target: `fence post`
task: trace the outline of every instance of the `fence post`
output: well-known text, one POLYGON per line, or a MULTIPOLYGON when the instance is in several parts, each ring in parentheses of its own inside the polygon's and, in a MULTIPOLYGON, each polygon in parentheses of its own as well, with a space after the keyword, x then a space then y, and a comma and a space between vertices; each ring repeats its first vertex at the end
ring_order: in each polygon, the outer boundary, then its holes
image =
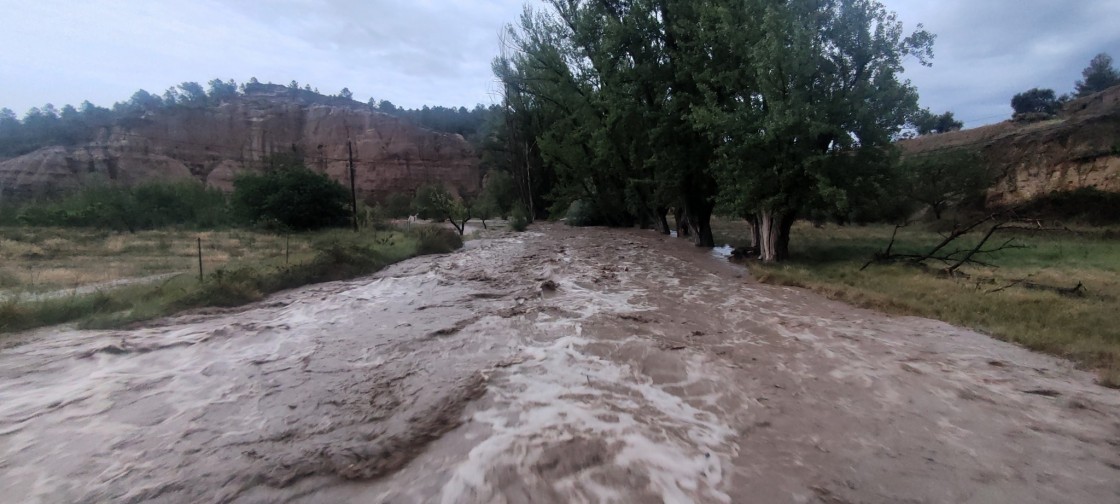
POLYGON ((200 283, 204 281, 203 272, 202 245, 201 247, 201 237, 197 237, 198 253, 198 259, 199 275, 199 279, 200 283))

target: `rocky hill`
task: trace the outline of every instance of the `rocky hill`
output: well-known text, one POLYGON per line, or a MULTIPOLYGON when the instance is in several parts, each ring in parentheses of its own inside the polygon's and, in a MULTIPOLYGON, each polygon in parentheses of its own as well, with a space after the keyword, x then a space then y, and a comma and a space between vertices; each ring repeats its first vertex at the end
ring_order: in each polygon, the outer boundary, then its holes
POLYGON ((101 128, 92 142, 78 145, 45 147, 25 155, 0 161, 0 191, 7 197, 29 197, 71 189, 99 179, 128 185, 157 180, 195 179, 228 190, 239 171, 267 169, 264 160, 271 154, 296 150, 303 154, 308 166, 348 185, 347 138, 352 139, 357 189, 366 200, 381 199, 394 192, 410 192, 420 185, 436 182, 463 196, 479 191, 481 180, 477 153, 462 136, 431 131, 417 127, 403 119, 357 106, 312 103, 293 95, 280 85, 272 88, 236 97, 217 106, 194 108, 180 107, 157 110, 101 128))
POLYGON ((1112 192, 1120 192, 1120 87, 1113 88, 1070 102, 1056 118, 1038 122, 1009 121, 973 129, 927 136, 900 142, 904 155, 925 155, 953 149, 976 149, 997 172, 996 181, 988 191, 987 201, 990 206, 1014 205, 1050 193, 1089 187, 1112 192))

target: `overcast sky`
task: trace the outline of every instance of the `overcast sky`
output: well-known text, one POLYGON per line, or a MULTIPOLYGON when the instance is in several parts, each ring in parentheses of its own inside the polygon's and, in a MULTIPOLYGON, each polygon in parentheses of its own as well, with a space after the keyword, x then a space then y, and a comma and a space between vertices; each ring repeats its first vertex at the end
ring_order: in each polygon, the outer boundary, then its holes
MULTIPOLYGON (((285 83, 294 79, 331 95, 348 86, 358 100, 387 99, 400 106, 489 104, 496 100, 489 64, 498 51, 498 32, 520 14, 523 0, 0 0, 0 107, 10 107, 21 116, 31 106, 77 104, 86 99, 103 106, 125 100, 140 87, 156 94, 183 81, 205 82, 213 78, 285 83)), ((919 22, 938 35, 932 69, 913 64, 906 76, 918 86, 922 104, 937 112, 951 110, 970 127, 998 121, 1010 116, 1009 99, 1014 93, 1038 86, 1068 93, 1093 55, 1104 51, 1120 59, 1120 0, 882 0, 911 29, 919 22)))

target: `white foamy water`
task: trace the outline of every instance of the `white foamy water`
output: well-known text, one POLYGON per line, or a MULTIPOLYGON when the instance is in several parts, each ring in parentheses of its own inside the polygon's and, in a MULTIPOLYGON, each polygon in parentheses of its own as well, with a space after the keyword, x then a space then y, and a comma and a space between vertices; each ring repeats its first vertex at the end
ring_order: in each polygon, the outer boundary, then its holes
POLYGON ((0 502, 500 503, 637 502, 1111 502, 1117 493, 1115 440, 1120 399, 1069 364, 934 321, 877 315, 791 289, 755 285, 736 267, 688 244, 644 233, 542 226, 545 231, 471 242, 458 254, 415 259, 389 268, 377 277, 289 291, 244 310, 187 316, 141 330, 96 332, 52 329, 4 338, 0 358, 0 502))

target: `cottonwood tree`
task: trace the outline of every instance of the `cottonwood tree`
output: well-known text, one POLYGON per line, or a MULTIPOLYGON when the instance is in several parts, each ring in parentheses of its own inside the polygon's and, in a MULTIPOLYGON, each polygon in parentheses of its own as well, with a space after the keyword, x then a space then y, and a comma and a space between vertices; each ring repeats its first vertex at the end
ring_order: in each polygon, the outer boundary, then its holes
MULTIPOLYGON (((712 146, 703 133, 694 129, 688 119, 689 108, 701 97, 687 61, 698 31, 690 28, 703 7, 711 8, 712 3, 665 0, 648 2, 552 0, 546 12, 527 10, 518 28, 511 29, 507 39, 514 50, 495 61, 495 73, 504 84, 509 152, 517 157, 518 169, 511 170, 531 201, 541 196, 531 179, 538 173, 548 178, 553 212, 561 212, 576 200, 594 206, 594 212, 608 225, 644 224, 668 228, 664 218, 669 206, 685 207, 697 229, 698 244, 711 246, 710 218, 716 185, 707 170, 712 146)), ((528 204, 540 209, 539 200, 528 204)))
POLYGON ((890 141, 917 109, 915 88, 900 78, 903 57, 913 56, 925 65, 932 56, 932 35, 921 29, 907 36, 898 20, 878 2, 866 0, 748 0, 729 4, 713 0, 550 0, 546 11, 527 10, 518 28, 510 30, 507 41, 511 51, 498 58, 493 67, 504 88, 503 105, 513 174, 526 188, 529 208, 541 208, 534 200, 542 195, 552 199, 554 212, 577 200, 590 205, 607 224, 647 223, 647 216, 663 216, 669 206, 677 207, 698 245, 712 245, 709 219, 716 200, 757 220, 763 260, 781 260, 788 255, 789 231, 795 217, 813 209, 842 214, 884 185, 894 158, 890 141), (538 192, 530 179, 541 173, 555 176, 549 193, 538 192))
POLYGON ((713 167, 719 178, 721 197, 754 216, 758 235, 760 259, 775 262, 788 258, 790 231, 795 218, 813 208, 843 213, 851 208, 854 197, 873 188, 890 172, 891 141, 917 108, 917 94, 910 82, 901 79, 903 57, 912 56, 925 65, 932 56, 933 35, 921 29, 905 36, 900 22, 878 2, 858 0, 766 2, 746 2, 747 10, 726 9, 719 14, 712 35, 731 44, 724 50, 733 63, 714 73, 713 81, 734 92, 715 99, 697 120, 718 143, 718 156, 713 167))

